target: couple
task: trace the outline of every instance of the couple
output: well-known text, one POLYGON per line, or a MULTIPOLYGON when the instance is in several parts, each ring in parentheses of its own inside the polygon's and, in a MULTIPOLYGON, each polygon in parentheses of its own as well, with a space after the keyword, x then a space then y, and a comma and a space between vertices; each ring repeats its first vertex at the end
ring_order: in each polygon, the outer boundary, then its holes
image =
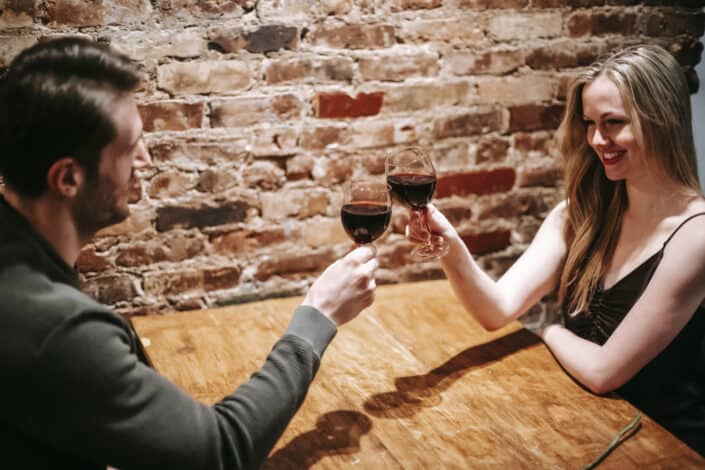
MULTIPOLYGON (((98 230, 128 217, 128 189, 135 170, 151 164, 133 94, 140 79, 131 61, 103 45, 81 38, 63 38, 38 44, 18 54, 0 80, 0 169, 5 185, 0 203, 0 358, 4 379, 0 434, 5 460, 22 468, 170 468, 189 469, 256 468, 261 465, 305 397, 326 348, 339 327, 372 303, 377 263, 373 249, 362 246, 328 267, 311 287, 261 369, 251 379, 211 408, 195 401, 140 360, 136 341, 127 324, 110 310, 78 292, 74 265, 81 248, 98 230)), ((487 329, 496 329, 516 319, 544 296, 556 291, 563 308, 562 317, 531 324, 569 374, 596 394, 616 390, 705 456, 704 346, 705 320, 705 202, 698 187, 686 80, 677 62, 662 48, 645 46, 623 50, 581 74, 571 90, 558 137, 566 168, 567 199, 552 210, 524 255, 496 282, 481 271, 449 222, 431 205, 424 213, 425 222, 451 246, 440 262, 464 307, 487 329)))

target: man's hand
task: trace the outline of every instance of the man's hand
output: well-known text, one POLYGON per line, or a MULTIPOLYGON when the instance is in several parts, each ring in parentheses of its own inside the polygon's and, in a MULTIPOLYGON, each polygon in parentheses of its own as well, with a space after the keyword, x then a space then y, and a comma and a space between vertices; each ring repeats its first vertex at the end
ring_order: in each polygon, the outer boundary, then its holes
POLYGON ((371 245, 367 245, 355 249, 342 258, 330 265, 313 284, 302 303, 315 308, 339 326, 353 319, 365 308, 372 304, 374 298, 375 280, 375 272, 379 265, 376 257, 376 249, 371 245))

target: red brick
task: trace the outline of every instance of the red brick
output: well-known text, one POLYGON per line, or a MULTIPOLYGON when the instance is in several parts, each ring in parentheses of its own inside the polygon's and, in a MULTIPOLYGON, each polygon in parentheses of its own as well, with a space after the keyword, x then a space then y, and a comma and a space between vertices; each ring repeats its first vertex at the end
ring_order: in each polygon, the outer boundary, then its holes
POLYGON ((421 53, 413 54, 403 54, 397 53, 392 55, 379 56, 359 59, 358 64, 361 76, 364 80, 371 81, 375 80, 382 81, 403 81, 408 78, 418 76, 424 77, 433 76, 437 76, 439 71, 438 54, 421 53))
POLYGON ((540 132, 526 133, 518 132, 513 134, 513 145, 516 150, 524 154, 527 154, 533 152, 547 153, 552 142, 553 135, 548 132, 540 132))
POLYGON ((177 271, 150 273, 144 274, 144 289, 147 294, 152 295, 166 295, 203 290, 204 283, 202 271, 177 271))
POLYGON ((190 297, 188 298, 177 298, 169 299, 171 307, 175 310, 179 311, 183 311, 200 310, 206 308, 205 302, 199 297, 190 297))
POLYGON ((300 143, 301 147, 307 149, 320 150, 325 148, 330 145, 337 144, 344 144, 348 142, 350 137, 347 126, 320 126, 322 127, 307 128, 303 129, 300 143))
POLYGON ((232 266, 230 267, 223 267, 215 269, 210 269, 203 272, 203 279, 204 289, 207 291, 219 290, 231 287, 233 287, 238 284, 241 273, 241 268, 232 266))
POLYGON ((471 194, 475 194, 480 195, 492 193, 503 192, 510 190, 514 185, 516 178, 515 170, 511 168, 502 168, 492 170, 450 174, 438 177, 435 193, 435 197, 440 198, 448 197, 454 195, 463 196, 471 194))
POLYGON ((377 93, 359 93, 355 98, 343 93, 322 93, 317 95, 315 103, 316 112, 316 116, 320 118, 349 118, 378 115, 383 104, 384 94, 376 92, 377 93))
POLYGON ((146 241, 140 241, 132 242, 122 247, 119 251, 115 261, 117 265, 129 267, 141 266, 166 261, 173 262, 177 262, 192 258, 203 253, 205 249, 204 242, 199 238, 190 237, 179 234, 171 236, 161 237, 146 241))
POLYGON ((255 129, 249 133, 250 148, 249 149, 252 156, 259 157, 283 157, 296 154, 299 150, 298 145, 300 130, 298 126, 289 125, 283 126, 262 128, 255 129))
POLYGON ((313 157, 309 155, 298 155, 286 160, 286 173, 287 179, 291 181, 308 178, 310 177, 315 162, 313 157))
POLYGON ((159 4, 164 13, 163 17, 167 19, 172 15, 181 20, 187 19, 192 21, 194 17, 208 17, 217 19, 240 16, 243 12, 243 7, 249 5, 252 0, 220 0, 212 1, 190 0, 161 0, 159 4))
POLYGON ((511 49, 507 50, 499 50, 487 51, 482 53, 472 52, 460 52, 447 55, 446 60, 452 73, 456 75, 464 75, 487 74, 499 75, 511 73, 516 70, 524 64, 524 53, 520 50, 511 49))
POLYGON ((123 27, 131 23, 138 23, 148 20, 152 12, 150 0, 102 0, 103 12, 103 22, 108 25, 119 25, 123 27))
POLYGON ((148 193, 150 197, 156 199, 167 198, 181 195, 194 187, 194 182, 192 177, 182 172, 172 170, 156 174, 149 183, 148 193))
POLYGON ((567 18, 566 27, 570 36, 577 37, 588 35, 620 34, 626 36, 635 34, 637 16, 633 13, 616 10, 618 11, 600 11, 595 12, 587 11, 582 11, 574 13, 567 18))
POLYGON ((266 161, 255 161, 242 170, 242 174, 243 180, 248 187, 259 188, 266 190, 270 190, 278 188, 282 186, 286 180, 284 170, 274 163, 266 161))
POLYGON ((459 137, 497 131, 501 129, 501 114, 495 110, 478 111, 447 117, 438 118, 434 123, 433 130, 433 135, 435 139, 440 139, 452 137, 459 137))
POLYGON ((50 23, 55 24, 75 26, 97 26, 102 24, 103 20, 103 0, 48 0, 46 4, 48 18, 50 23))
POLYGON ((438 207, 444 215, 452 225, 457 226, 466 221, 471 220, 473 212, 471 208, 467 205, 453 206, 445 206, 438 207))
POLYGON ((523 167, 519 172, 518 180, 517 183, 519 187, 557 187, 562 178, 564 172, 560 167, 553 165, 543 166, 533 165, 523 167))
POLYGON ((487 24, 487 33, 496 40, 505 41, 525 40, 556 37, 562 34, 563 22, 563 15, 559 12, 507 12, 500 15, 493 15, 489 17, 487 24))
POLYGON ((255 274, 255 278, 259 281, 264 281, 276 275, 282 275, 300 273, 305 273, 319 271, 335 260, 335 254, 330 250, 325 250, 320 252, 297 255, 297 254, 292 255, 287 253, 272 254, 269 259, 263 262, 259 265, 255 274))
POLYGON ((542 70, 584 66, 591 64, 604 53, 604 47, 600 44, 576 44, 575 41, 562 41, 533 49, 527 54, 526 60, 526 64, 533 69, 542 70))
POLYGON ((370 25, 362 24, 354 24, 350 25, 321 27, 315 30, 311 35, 311 40, 314 45, 323 45, 335 48, 346 49, 373 49, 390 47, 396 43, 395 36, 395 31, 393 25, 377 24, 370 25))
POLYGON ((255 53, 264 53, 277 51, 283 49, 291 49, 295 48, 298 37, 298 31, 296 27, 277 25, 264 25, 256 30, 245 35, 246 45, 246 50, 255 53))
POLYGON ((313 170, 314 181, 323 186, 330 186, 334 184, 338 184, 349 179, 352 174, 352 159, 344 157, 342 158, 322 158, 318 159, 317 163, 313 170))
POLYGON ((510 116, 509 132, 522 131, 526 131, 546 129, 554 129, 558 127, 564 111, 564 105, 524 105, 509 108, 510 116))
POLYGON ((208 169, 200 173, 195 189, 201 192, 208 193, 220 193, 233 187, 239 185, 239 180, 233 172, 224 170, 216 171, 208 169))
POLYGON ((200 228, 244 221, 247 216, 248 203, 240 201, 231 201, 218 206, 211 206, 203 204, 199 207, 164 206, 157 209, 157 215, 156 228, 159 232, 163 232, 176 228, 200 228))
POLYGON ((0 8, 0 27, 22 27, 31 26, 38 10, 37 0, 5 0, 4 7, 0 8))
POLYGON ((95 246, 90 245, 81 250, 81 251, 76 262, 76 266, 80 272, 97 272, 104 271, 113 267, 113 266, 109 259, 102 255, 96 253, 95 246))
POLYGON ((344 82, 351 82, 354 76, 354 63, 352 59, 348 57, 303 57, 305 58, 283 59, 275 60, 266 64, 264 68, 264 76, 267 84, 277 84, 289 82, 314 82, 318 83, 327 81, 344 82))
POLYGON ((557 8, 562 7, 567 5, 568 0, 532 0, 532 8, 557 8))
POLYGON ((645 34, 651 36, 675 36, 683 34, 692 35, 698 37, 702 36, 705 31, 705 13, 701 12, 695 13, 690 12, 686 13, 666 12, 655 12, 653 13, 645 13, 640 20, 644 25, 643 28, 645 34))
POLYGON ((157 70, 157 82, 159 87, 173 94, 231 93, 235 90, 247 88, 252 81, 255 72, 248 63, 241 60, 220 60, 222 61, 177 62, 160 65, 157 70))
POLYGON ((443 4, 443 0, 393 0, 391 7, 392 12, 398 12, 410 10, 431 9, 440 8, 443 4))
POLYGON ((480 45, 487 44, 488 40, 481 23, 481 19, 474 15, 464 15, 459 18, 419 19, 415 19, 404 23, 402 32, 398 33, 402 40, 407 43, 424 43, 430 41, 437 41, 457 45, 461 47, 467 47, 467 44, 480 45))
POLYGON ((510 245, 510 232, 507 230, 497 230, 497 231, 475 234, 461 234, 461 238, 468 248, 471 253, 475 255, 481 255, 502 250, 506 248, 510 245))
MULTIPOLYGON (((0 70, 8 66, 13 59, 23 50, 33 45, 37 42, 37 37, 33 35, 27 34, 26 35, 18 36, 14 35, 12 36, 0 35, 0 70)), ((0 16, 0 31, 2 28, 2 22, 0 16)))
POLYGON ((287 240, 287 236, 283 227, 276 226, 259 229, 244 229, 211 235, 210 240, 215 250, 220 253, 229 254, 251 253, 260 248, 265 247, 283 242, 287 240))
POLYGON ((193 58, 200 56, 206 49, 206 43, 199 31, 194 28, 183 29, 182 27, 175 31, 166 29, 147 31, 129 31, 123 28, 105 33, 104 38, 110 41, 111 46, 138 62, 149 61, 161 61, 164 57, 193 58))
POLYGON ((282 190, 278 192, 263 192, 260 194, 261 208, 261 214, 264 219, 273 220, 281 220, 293 216, 300 218, 305 218, 317 215, 325 214, 330 203, 330 192, 321 188, 291 188, 282 190))
POLYGON ((549 208, 544 199, 541 195, 527 194, 510 194, 499 199, 491 201, 480 211, 478 219, 482 220, 494 218, 509 218, 527 215, 543 215, 549 208))
POLYGON ((499 137, 489 137, 480 140, 477 145, 475 153, 475 163, 479 164, 486 163, 496 163, 506 160, 508 150, 510 145, 508 141, 499 137))
POLYGON ((529 5, 529 0, 459 0, 459 6, 465 8, 471 8, 480 10, 489 9, 522 9, 529 5))
POLYGON ((200 102, 195 103, 191 103, 180 101, 162 101, 142 104, 139 107, 140 114, 143 121, 143 127, 145 132, 162 131, 175 131, 201 127, 204 111, 204 104, 200 102))
POLYGON ((230 127, 247 126, 264 122, 269 122, 279 119, 288 119, 299 118, 303 109, 303 104, 297 96, 292 94, 284 94, 272 96, 255 96, 212 101, 211 106, 212 110, 210 114, 212 127, 230 127))
POLYGON ((458 82, 445 82, 441 84, 425 84, 403 85, 389 87, 385 88, 384 110, 391 112, 402 112, 431 109, 436 107, 462 104, 471 91, 471 85, 465 81, 458 82))
POLYGON ((300 117, 303 108, 303 104, 297 96, 292 94, 284 94, 271 97, 271 105, 272 109, 277 116, 282 119, 291 119, 300 117))
POLYGON ((236 163, 242 163, 247 159, 246 141, 233 143, 227 142, 216 143, 204 142, 186 143, 170 142, 153 144, 149 146, 150 153, 154 162, 163 162, 178 166, 181 165, 189 169, 193 168, 195 162, 205 165, 209 167, 221 165, 225 163, 231 164, 236 163))
POLYGON ((122 301, 131 301, 137 294, 134 284, 134 280, 128 275, 124 274, 111 274, 102 276, 91 278, 81 283, 81 288, 85 293, 101 303, 110 305, 122 301))
POLYGON ((417 127, 416 123, 405 120, 396 119, 398 120, 378 121, 361 121, 352 123, 351 142, 351 146, 360 149, 377 148, 393 145, 410 144, 416 142, 420 131, 417 127))

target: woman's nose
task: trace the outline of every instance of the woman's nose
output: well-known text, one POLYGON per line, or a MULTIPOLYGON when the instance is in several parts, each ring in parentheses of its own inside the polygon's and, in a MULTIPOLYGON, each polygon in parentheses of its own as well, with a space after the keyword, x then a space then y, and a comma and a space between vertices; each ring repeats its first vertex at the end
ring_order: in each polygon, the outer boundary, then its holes
POLYGON ((607 143, 607 138, 606 140, 605 136, 601 130, 597 127, 596 126, 592 135, 591 142, 591 146, 596 146, 603 145, 607 143))

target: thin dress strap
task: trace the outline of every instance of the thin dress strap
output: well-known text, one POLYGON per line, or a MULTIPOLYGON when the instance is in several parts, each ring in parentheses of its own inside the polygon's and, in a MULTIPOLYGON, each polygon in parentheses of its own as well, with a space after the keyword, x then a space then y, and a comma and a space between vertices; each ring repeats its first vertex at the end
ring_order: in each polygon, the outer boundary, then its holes
POLYGON ((671 239, 677 232, 682 226, 692 219, 699 216, 705 215, 705 212, 701 212, 692 215, 687 218, 676 227, 676 228, 669 236, 663 244, 664 249, 665 247, 671 239))

